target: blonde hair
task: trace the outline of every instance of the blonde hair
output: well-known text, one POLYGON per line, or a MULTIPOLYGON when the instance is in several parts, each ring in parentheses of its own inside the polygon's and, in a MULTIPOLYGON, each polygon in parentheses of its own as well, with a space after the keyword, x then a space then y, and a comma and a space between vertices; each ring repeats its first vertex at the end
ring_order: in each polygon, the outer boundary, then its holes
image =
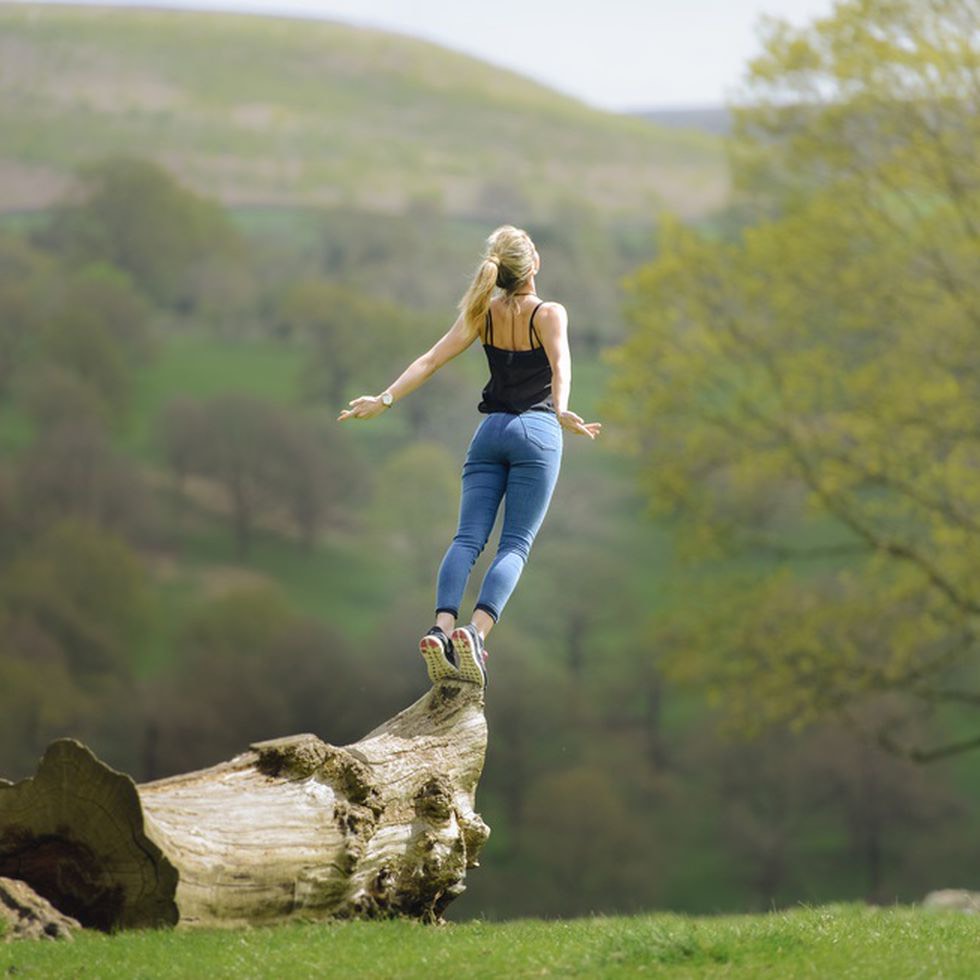
POLYGON ((487 239, 482 259, 466 292, 459 303, 459 308, 468 324, 479 332, 486 317, 495 288, 502 290, 507 304, 516 311, 520 301, 513 294, 531 279, 535 271, 535 247, 527 232, 509 225, 504 225, 496 229, 487 239))

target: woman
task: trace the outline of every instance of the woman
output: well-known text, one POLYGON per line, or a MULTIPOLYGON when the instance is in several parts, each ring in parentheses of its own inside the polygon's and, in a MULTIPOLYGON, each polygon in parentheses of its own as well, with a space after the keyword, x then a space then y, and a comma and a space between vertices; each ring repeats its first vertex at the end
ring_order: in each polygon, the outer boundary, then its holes
POLYGON ((460 313, 450 330, 428 351, 417 359, 380 395, 355 398, 337 420, 374 418, 423 384, 436 371, 479 338, 485 350, 491 374, 477 410, 486 415, 477 428, 468 449, 462 475, 462 493, 458 530, 440 566, 437 587, 436 623, 419 642, 433 684, 448 677, 486 684, 484 641, 501 614, 521 574, 537 532, 546 513, 559 472, 565 430, 594 440, 601 430, 600 422, 587 423, 568 408, 571 374, 566 311, 561 304, 539 300, 534 279, 540 267, 540 256, 526 231, 503 225, 489 236, 480 266, 459 305, 460 313), (471 623, 457 628, 458 611, 472 566, 486 544, 502 499, 507 501, 498 552, 485 575, 471 623))

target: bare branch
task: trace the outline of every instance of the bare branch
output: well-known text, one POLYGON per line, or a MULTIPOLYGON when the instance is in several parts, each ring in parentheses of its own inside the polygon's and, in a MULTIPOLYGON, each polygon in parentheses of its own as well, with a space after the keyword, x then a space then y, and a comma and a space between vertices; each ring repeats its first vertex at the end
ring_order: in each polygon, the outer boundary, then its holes
POLYGON ((886 751, 920 763, 926 763, 967 753, 980 747, 980 734, 968 739, 952 742, 926 749, 902 745, 885 732, 880 730, 877 734, 877 744, 886 751))

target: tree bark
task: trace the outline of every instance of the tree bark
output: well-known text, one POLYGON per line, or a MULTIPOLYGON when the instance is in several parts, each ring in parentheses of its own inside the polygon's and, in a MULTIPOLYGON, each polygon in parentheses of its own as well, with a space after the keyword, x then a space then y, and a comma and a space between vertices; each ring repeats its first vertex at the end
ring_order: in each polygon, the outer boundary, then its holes
POLYGON ((0 943, 23 939, 71 939, 73 931, 81 927, 77 921, 60 913, 52 904, 39 895, 24 882, 0 877, 0 943))
POLYGON ((109 768, 78 742, 64 738, 50 744, 34 777, 15 784, 0 780, 0 875, 25 881, 58 908, 86 925, 106 930, 134 927, 234 925, 272 922, 294 916, 309 918, 409 916, 437 922, 448 904, 463 891, 466 869, 474 867, 489 830, 473 807, 485 755, 487 731, 479 686, 447 682, 435 686, 422 698, 354 744, 337 748, 309 733, 257 743, 233 759, 210 768, 136 786, 130 778, 109 768))

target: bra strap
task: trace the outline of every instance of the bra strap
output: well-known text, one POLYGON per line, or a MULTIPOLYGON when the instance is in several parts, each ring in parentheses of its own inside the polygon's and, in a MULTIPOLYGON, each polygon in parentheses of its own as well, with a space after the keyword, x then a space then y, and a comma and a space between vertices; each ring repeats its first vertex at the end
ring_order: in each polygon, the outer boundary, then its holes
POLYGON ((534 327, 534 319, 536 314, 542 305, 544 305, 544 301, 541 301, 532 312, 529 322, 529 340, 532 349, 535 349, 534 341, 537 340, 537 347, 544 347, 534 327))

